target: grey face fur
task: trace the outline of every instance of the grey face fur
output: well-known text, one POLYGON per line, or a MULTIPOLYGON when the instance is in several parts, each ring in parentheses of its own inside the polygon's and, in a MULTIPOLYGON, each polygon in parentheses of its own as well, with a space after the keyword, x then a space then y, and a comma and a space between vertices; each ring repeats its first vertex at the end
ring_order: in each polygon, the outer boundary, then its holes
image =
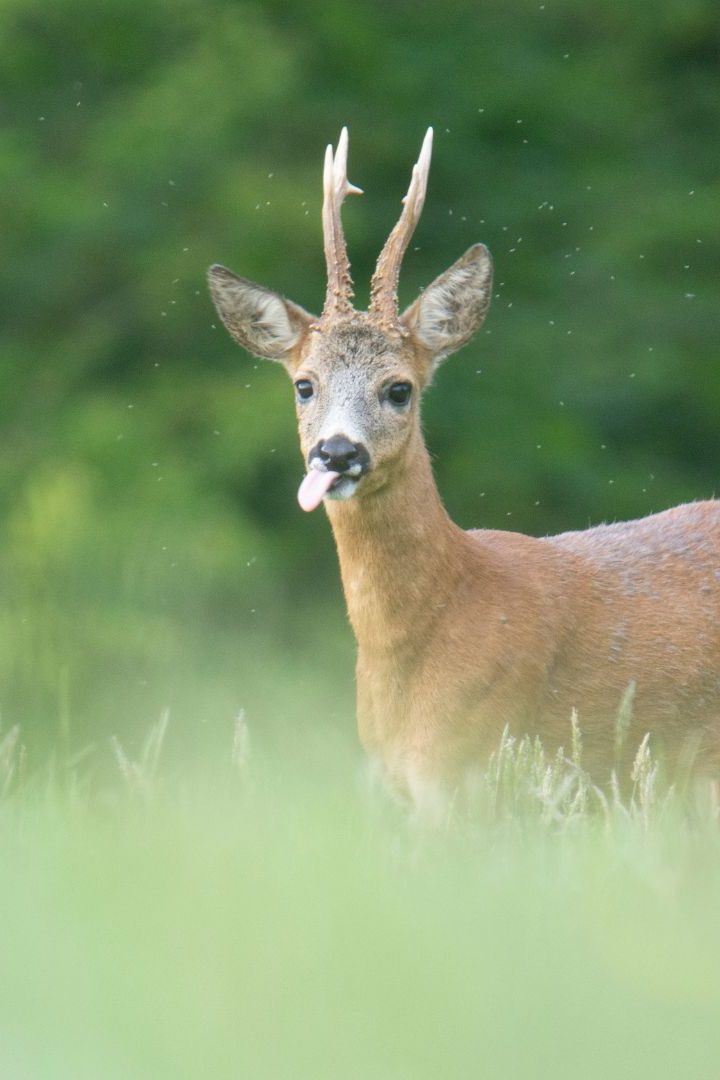
POLYGON ((366 452, 362 468, 350 467, 326 497, 341 498, 368 493, 385 484, 400 465, 414 433, 419 433, 419 398, 437 363, 467 342, 482 323, 490 301, 492 266, 488 251, 477 244, 426 289, 401 317, 395 331, 382 330, 366 312, 337 316, 328 324, 271 291, 239 277, 223 267, 213 266, 209 273, 210 290, 219 313, 232 336, 251 353, 282 362, 295 383, 310 383, 311 395, 296 398, 301 446, 307 468, 325 468, 318 448, 339 436, 366 452), (392 386, 406 383, 412 386, 408 402, 396 404, 387 394, 392 386))
MULTIPOLYGON (((295 381, 307 380, 312 384, 313 394, 307 401, 297 396, 297 413, 301 445, 307 466, 311 468, 323 467, 318 450, 332 439, 342 437, 368 453, 361 470, 366 478, 362 488, 374 488, 407 445, 417 417, 419 393, 422 387, 412 353, 401 339, 392 340, 371 324, 365 315, 359 313, 324 332, 311 333, 311 339, 294 373, 295 381), (408 384, 411 388, 408 403, 394 404, 389 395, 390 388, 399 384, 408 384)), ((327 494, 332 498, 346 498, 354 494, 359 485, 361 468, 358 464, 355 476, 349 475, 327 494)))

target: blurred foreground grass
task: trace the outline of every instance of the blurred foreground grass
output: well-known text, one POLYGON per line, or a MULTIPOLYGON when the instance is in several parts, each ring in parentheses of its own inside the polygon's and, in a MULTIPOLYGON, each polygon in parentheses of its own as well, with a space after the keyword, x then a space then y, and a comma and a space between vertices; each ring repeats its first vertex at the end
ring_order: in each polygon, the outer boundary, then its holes
POLYGON ((0 753, 0 861, 2 868, 0 935, 0 1075, 11 1080, 214 1077, 333 1078, 545 1077, 716 1078, 720 1056, 720 843, 716 802, 708 791, 678 793, 661 787, 649 754, 639 759, 633 788, 623 796, 595 793, 574 763, 549 763, 536 748, 506 742, 479 787, 474 818, 429 835, 410 828, 399 812, 368 791, 354 745, 308 726, 290 754, 250 749, 242 721, 223 753, 172 760, 173 726, 163 717, 139 750, 117 743, 111 779, 88 783, 81 763, 69 770, 22 770, 19 738, 8 731, 0 753))

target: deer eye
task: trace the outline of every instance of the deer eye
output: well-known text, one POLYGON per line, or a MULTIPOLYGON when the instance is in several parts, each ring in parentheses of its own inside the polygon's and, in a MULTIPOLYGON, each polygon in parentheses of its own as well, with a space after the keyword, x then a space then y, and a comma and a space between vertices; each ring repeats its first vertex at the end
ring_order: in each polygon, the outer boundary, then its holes
POLYGON ((314 393, 313 385, 309 380, 303 379, 295 381, 295 386, 298 398, 304 401, 310 399, 314 393))
POLYGON ((410 398, 412 391, 412 387, 410 383, 406 382, 398 382, 391 385, 387 392, 387 398, 392 404, 400 406, 407 404, 410 398))

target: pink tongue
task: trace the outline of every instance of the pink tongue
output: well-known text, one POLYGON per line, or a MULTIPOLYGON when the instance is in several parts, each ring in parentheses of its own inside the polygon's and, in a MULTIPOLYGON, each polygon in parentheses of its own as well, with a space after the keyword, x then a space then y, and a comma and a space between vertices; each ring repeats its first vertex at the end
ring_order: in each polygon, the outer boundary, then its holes
POLYGON ((321 471, 312 468, 304 478, 298 491, 298 501, 301 508, 308 512, 316 509, 329 489, 340 474, 332 471, 321 471))

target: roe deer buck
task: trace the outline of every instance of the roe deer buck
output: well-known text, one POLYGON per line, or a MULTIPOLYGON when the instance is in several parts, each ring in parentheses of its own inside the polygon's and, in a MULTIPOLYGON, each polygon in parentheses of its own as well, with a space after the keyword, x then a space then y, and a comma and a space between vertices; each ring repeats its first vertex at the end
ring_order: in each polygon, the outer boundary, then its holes
POLYGON ((346 194, 360 191, 347 181, 347 131, 343 129, 336 152, 326 149, 322 216, 328 287, 321 318, 216 264, 208 273, 216 309, 232 336, 251 353, 282 362, 294 381, 301 444, 307 471, 297 496, 303 509, 312 510, 324 500, 335 537, 349 617, 358 642, 357 685, 359 734, 370 756, 381 761, 391 783, 421 806, 453 791, 468 769, 484 761, 507 725, 515 733, 540 734, 547 743, 570 745, 571 713, 577 709, 587 759, 596 770, 612 766, 616 715, 629 686, 635 690, 628 746, 636 747, 647 730, 676 758, 690 737, 703 762, 720 765, 720 502, 710 501, 681 506, 640 520, 542 538, 501 531, 463 531, 449 519, 438 494, 420 427, 419 400, 437 364, 470 340, 483 321, 491 298, 492 259, 483 244, 474 245, 399 315, 397 298, 398 270, 424 204, 433 129, 427 133, 400 216, 377 262, 368 312, 356 311, 339 208, 346 194))

